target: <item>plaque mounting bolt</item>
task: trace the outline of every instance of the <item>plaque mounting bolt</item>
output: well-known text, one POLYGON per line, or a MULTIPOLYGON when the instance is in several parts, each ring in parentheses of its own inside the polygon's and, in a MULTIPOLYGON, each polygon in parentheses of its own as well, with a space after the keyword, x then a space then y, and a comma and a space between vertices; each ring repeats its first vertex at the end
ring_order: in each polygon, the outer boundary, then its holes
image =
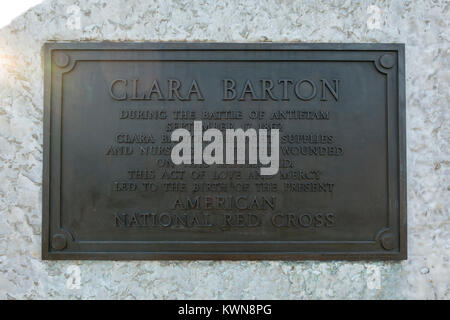
POLYGON ((393 67, 395 62, 393 55, 389 54, 385 54, 381 56, 379 61, 382 67, 389 69, 393 67))
POLYGON ((63 250, 67 245, 67 240, 65 235, 63 234, 56 234, 53 236, 52 243, 52 248, 56 250, 63 250))
POLYGON ((56 52, 54 55, 54 61, 57 66, 61 68, 62 68, 66 67, 69 63, 70 59, 68 55, 64 53, 60 52, 56 52))
POLYGON ((381 238, 381 243, 382 247, 386 250, 392 250, 394 247, 394 238, 392 234, 390 233, 385 233, 381 238))

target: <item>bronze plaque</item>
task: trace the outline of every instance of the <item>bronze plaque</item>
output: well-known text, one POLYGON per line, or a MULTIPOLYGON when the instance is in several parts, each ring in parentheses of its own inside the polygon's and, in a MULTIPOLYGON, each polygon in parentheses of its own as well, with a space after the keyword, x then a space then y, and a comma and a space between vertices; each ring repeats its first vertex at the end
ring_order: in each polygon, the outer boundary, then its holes
POLYGON ((247 259, 295 260, 300 259, 406 259, 405 69, 403 44, 307 44, 151 43, 47 43, 43 49, 45 74, 44 97, 44 146, 42 259, 247 259))

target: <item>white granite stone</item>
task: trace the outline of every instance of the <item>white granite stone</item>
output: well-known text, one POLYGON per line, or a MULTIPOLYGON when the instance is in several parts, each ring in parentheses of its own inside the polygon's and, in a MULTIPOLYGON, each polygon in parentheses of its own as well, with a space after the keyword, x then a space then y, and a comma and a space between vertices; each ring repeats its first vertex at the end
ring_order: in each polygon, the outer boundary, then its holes
POLYGON ((444 0, 326 1, 261 0, 223 1, 193 0, 127 0, 74 0, 54 1, 48 0, 26 12, 0 31, 0 299, 72 298, 97 299, 190 298, 195 299, 284 298, 288 299, 341 298, 355 299, 402 298, 450 299, 449 143, 450 139, 449 126, 449 2, 444 0), (406 42, 407 152, 408 184, 408 260, 401 262, 209 262, 178 262, 40 261, 43 88, 43 74, 40 51, 44 42, 49 40, 172 41, 251 42, 265 41, 284 42, 406 42))

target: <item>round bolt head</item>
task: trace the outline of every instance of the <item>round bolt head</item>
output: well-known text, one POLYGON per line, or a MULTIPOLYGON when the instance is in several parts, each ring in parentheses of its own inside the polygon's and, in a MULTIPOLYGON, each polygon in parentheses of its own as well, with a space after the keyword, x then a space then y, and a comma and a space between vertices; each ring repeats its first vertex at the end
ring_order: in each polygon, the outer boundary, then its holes
POLYGON ((58 67, 62 68, 66 67, 69 63, 70 59, 68 55, 64 53, 60 52, 56 52, 53 57, 55 63, 58 67))
POLYGON ((394 247, 394 239, 391 233, 385 233, 381 238, 381 243, 382 247, 386 250, 392 250, 394 247))
POLYGON ((387 69, 389 69, 393 67, 395 62, 394 57, 393 55, 389 54, 383 54, 385 55, 381 56, 380 61, 381 66, 387 69))
POLYGON ((64 234, 56 234, 53 236, 52 243, 52 248, 56 250, 62 250, 66 247, 67 243, 67 242, 66 238, 64 234))

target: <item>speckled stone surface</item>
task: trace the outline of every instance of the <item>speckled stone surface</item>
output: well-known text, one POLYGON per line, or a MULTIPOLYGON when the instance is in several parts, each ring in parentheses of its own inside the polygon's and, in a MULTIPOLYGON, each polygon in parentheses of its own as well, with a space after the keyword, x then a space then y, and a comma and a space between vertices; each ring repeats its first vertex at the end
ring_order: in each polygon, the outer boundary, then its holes
POLYGON ((54 1, 48 0, 26 12, 0 31, 0 299, 74 298, 99 299, 189 298, 194 299, 247 299, 382 298, 402 299, 407 298, 450 299, 449 143, 450 139, 449 126, 449 1, 338 1, 248 0, 244 1, 130 0, 76 0, 54 1), (256 42, 260 41, 343 42, 402 42, 406 44, 407 148, 408 190, 408 260, 401 262, 229 262, 141 262, 77 261, 49 262, 40 260, 41 230, 43 79, 40 51, 44 42, 49 40, 185 41, 256 42))

